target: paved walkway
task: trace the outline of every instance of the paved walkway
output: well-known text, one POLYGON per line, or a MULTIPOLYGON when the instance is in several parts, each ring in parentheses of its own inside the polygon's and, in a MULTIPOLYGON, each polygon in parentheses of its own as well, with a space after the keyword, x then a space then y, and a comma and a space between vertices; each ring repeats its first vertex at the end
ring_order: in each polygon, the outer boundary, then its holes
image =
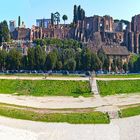
POLYGON ((94 95, 99 95, 98 86, 97 87, 97 82, 96 78, 91 78, 90 80, 91 90, 94 95))
POLYGON ((118 119, 112 120, 110 124, 104 125, 78 125, 63 123, 49 123, 35 122, 23 120, 9 119, 11 118, 0 117, 0 140, 139 140, 140 138, 140 116, 136 116, 136 117, 122 119, 118 119))

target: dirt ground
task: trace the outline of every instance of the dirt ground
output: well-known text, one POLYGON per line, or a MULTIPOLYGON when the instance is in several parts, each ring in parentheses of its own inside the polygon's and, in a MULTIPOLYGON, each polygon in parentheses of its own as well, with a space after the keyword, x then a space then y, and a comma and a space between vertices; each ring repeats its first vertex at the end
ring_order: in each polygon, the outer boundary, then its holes
POLYGON ((104 97, 96 96, 87 98, 81 97, 77 98, 71 97, 40 97, 24 96, 20 96, 5 94, 0 94, 0 103, 4 103, 18 105, 32 107, 36 108, 49 109, 56 109, 75 108, 97 108, 107 106, 111 106, 115 108, 117 107, 129 105, 138 104, 140 103, 140 94, 133 94, 125 95, 127 94, 122 95, 108 96, 104 97))

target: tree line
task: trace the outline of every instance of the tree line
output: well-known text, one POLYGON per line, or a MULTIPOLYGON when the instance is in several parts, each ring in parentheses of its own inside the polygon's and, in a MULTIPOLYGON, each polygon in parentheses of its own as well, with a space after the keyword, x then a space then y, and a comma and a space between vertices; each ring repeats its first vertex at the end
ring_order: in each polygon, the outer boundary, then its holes
POLYGON ((85 18, 85 11, 81 8, 80 4, 79 6, 75 5, 74 4, 74 8, 73 15, 74 13, 73 22, 74 24, 78 24, 76 23, 80 20, 84 20, 85 18))
POLYGON ((81 70, 90 71, 95 70, 104 69, 108 70, 109 61, 107 57, 102 51, 98 52, 98 55, 82 44, 74 40, 68 39, 64 40, 54 39, 38 39, 34 41, 35 47, 28 48, 27 55, 22 55, 22 51, 16 48, 12 49, 8 52, 4 50, 0 50, 0 70, 66 70, 70 71, 81 70))
MULTIPOLYGON (((102 70, 109 71, 109 59, 102 49, 101 48, 98 52, 94 52, 89 48, 88 48, 83 44, 75 40, 71 39, 63 39, 48 38, 44 39, 38 39, 34 40, 33 45, 34 43, 34 47, 28 48, 27 53, 27 55, 23 55, 21 49, 17 48, 17 47, 8 51, 4 50, 0 50, 0 70, 52 70, 64 70, 73 71, 77 70, 82 71, 95 71, 102 70)), ((116 59, 114 58, 112 63, 110 67, 111 67, 111 71, 118 72, 118 71, 122 72, 123 69, 126 73, 126 71, 135 72, 139 72, 140 70, 140 56, 134 55, 130 58, 129 64, 125 63, 123 64, 122 60, 119 58, 116 59)))

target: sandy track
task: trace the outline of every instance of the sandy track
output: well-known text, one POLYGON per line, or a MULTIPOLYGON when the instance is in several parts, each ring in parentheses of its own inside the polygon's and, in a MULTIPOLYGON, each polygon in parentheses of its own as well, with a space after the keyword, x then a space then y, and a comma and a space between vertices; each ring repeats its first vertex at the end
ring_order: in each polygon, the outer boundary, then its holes
POLYGON ((67 108, 83 108, 94 107, 111 106, 122 106, 127 105, 136 104, 140 103, 140 94, 134 95, 133 94, 127 95, 119 95, 103 97, 98 96, 87 98, 81 97, 77 98, 69 97, 40 97, 24 96, 20 96, 4 94, 0 94, 0 103, 5 103, 18 105, 25 106, 33 107, 38 108, 48 108, 52 109, 67 108))
MULTIPOLYGON (((81 81, 89 81, 89 77, 48 77, 46 78, 42 76, 38 77, 40 76, 36 77, 22 76, 0 76, 0 79, 6 79, 21 80, 66 80, 81 81)), ((93 78, 96 80, 106 81, 117 80, 140 80, 140 78, 93 78)))
POLYGON ((3 140, 139 140, 140 138, 140 116, 135 116, 137 117, 126 118, 124 119, 112 120, 110 124, 104 125, 75 125, 64 123, 49 123, 35 122, 22 120, 10 119, 11 118, 0 117, 0 139, 3 140))

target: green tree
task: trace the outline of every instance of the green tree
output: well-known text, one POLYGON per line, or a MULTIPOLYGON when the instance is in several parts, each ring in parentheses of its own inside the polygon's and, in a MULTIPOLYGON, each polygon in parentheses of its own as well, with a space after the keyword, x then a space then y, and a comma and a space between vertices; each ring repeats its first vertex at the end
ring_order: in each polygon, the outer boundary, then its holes
POLYGON ((21 25, 21 17, 19 15, 18 20, 18 27, 22 26, 21 25))
POLYGON ((76 68, 76 61, 72 58, 68 60, 67 60, 64 65, 65 69, 69 71, 74 71, 76 68))
POLYGON ((105 54, 101 48, 98 52, 99 53, 97 53, 102 65, 101 64, 101 68, 102 70, 103 66, 105 59, 105 54))
POLYGON ((129 71, 132 72, 137 72, 137 63, 139 56, 134 54, 132 55, 131 53, 131 56, 129 60, 128 67, 129 71))
POLYGON ((66 48, 68 49, 63 49, 63 53, 62 51, 63 55, 62 53, 63 57, 62 56, 63 59, 63 63, 68 60, 72 58, 76 59, 75 58, 75 53, 74 49, 72 49, 66 48))
POLYGON ((82 9, 81 8, 80 15, 81 20, 84 20, 85 18, 85 11, 82 9))
POLYGON ((103 66, 103 69, 109 71, 109 59, 110 58, 106 57, 105 58, 103 66))
POLYGON ((21 66, 21 62, 22 56, 20 52, 15 49, 11 49, 8 54, 6 60, 7 69, 12 70, 19 70, 21 66))
POLYGON ((102 65, 102 64, 99 58, 96 53, 92 53, 91 56, 91 66, 90 70, 91 70, 94 71, 92 70, 96 71, 101 69, 102 65))
POLYGON ((28 56, 27 54, 28 60, 28 67, 31 71, 32 70, 35 68, 35 49, 33 48, 29 48, 28 51, 28 56))
POLYGON ((130 72, 134 72, 134 64, 131 60, 131 58, 128 64, 128 68, 130 72))
POLYGON ((61 13, 57 12, 54 14, 54 18, 57 23, 57 26, 59 24, 60 20, 60 14, 61 13))
POLYGON ((81 58, 82 68, 84 70, 90 70, 91 68, 91 53, 90 49, 86 48, 83 48, 82 52, 81 56, 82 54, 81 58))
POLYGON ((140 55, 137 60, 134 64, 134 68, 135 72, 140 72, 140 55))
POLYGON ((51 12, 51 25, 53 26, 55 21, 54 16, 53 12, 52 14, 51 12))
POLYGON ((119 57, 116 61, 116 65, 119 71, 122 71, 123 65, 121 57, 120 59, 119 57))
POLYGON ((63 67, 63 65, 61 61, 57 61, 56 64, 56 70, 61 70, 63 67))
POLYGON ((109 69, 109 59, 105 53, 104 53, 103 49, 100 49, 97 54, 98 54, 98 56, 101 62, 101 69, 106 70, 108 71, 109 69))
POLYGON ((65 25, 65 21, 69 19, 68 18, 67 15, 63 15, 62 19, 63 19, 65 25))
POLYGON ((115 58, 114 58, 112 63, 111 64, 111 70, 114 72, 116 72, 117 63, 117 59, 115 58))
POLYGON ((128 64, 126 63, 123 64, 123 69, 125 72, 125 74, 128 70, 128 64))
POLYGON ((81 59, 81 51, 83 50, 79 49, 80 50, 76 51, 75 62, 76 60, 76 68, 77 70, 81 70, 82 68, 81 69, 82 64, 81 59))
POLYGON ((57 59, 57 55, 55 51, 50 52, 48 55, 47 54, 45 65, 47 70, 54 70, 56 66, 57 59))
POLYGON ((84 20, 85 18, 85 12, 81 7, 79 4, 77 11, 77 14, 78 18, 76 19, 80 20, 84 20))
POLYGON ((4 42, 8 42, 10 38, 10 35, 8 27, 7 21, 4 20, 4 21, 0 23, 0 43, 4 42))
POLYGON ((82 19, 81 14, 81 6, 79 4, 78 9, 78 20, 81 20, 82 19))
POLYGON ((21 63, 21 67, 23 70, 27 70, 28 68, 28 57, 26 55, 22 57, 21 63))
POLYGON ((74 10, 73 14, 74 14, 73 20, 74 24, 77 24, 78 18, 78 10, 76 5, 74 5, 74 10))
POLYGON ((7 54, 5 50, 0 50, 0 70, 5 70, 6 60, 6 58, 7 54))
POLYGON ((42 47, 38 46, 36 46, 35 49, 35 55, 34 53, 35 57, 35 66, 36 70, 42 70, 44 66, 46 59, 46 54, 42 47))

